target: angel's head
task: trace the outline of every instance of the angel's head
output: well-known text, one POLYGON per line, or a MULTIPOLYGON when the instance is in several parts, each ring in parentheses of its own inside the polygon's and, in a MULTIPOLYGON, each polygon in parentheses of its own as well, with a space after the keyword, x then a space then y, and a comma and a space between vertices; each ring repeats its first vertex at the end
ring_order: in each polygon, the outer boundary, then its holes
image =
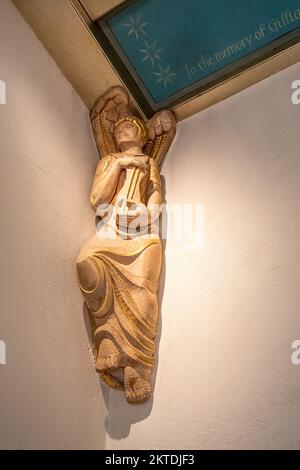
POLYGON ((148 141, 148 130, 146 126, 143 121, 139 118, 134 116, 126 116, 117 121, 114 128, 114 138, 116 142, 118 148, 122 151, 128 150, 130 147, 137 146, 141 149, 145 146, 148 141))

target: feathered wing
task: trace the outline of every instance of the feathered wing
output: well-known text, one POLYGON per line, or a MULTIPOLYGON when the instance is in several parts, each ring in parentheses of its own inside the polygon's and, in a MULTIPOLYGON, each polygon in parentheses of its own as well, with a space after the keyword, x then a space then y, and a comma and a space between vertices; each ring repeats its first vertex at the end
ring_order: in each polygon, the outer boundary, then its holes
MULTIPOLYGON (((117 152, 113 134, 114 127, 116 122, 123 117, 132 115, 139 116, 139 113, 130 100, 129 96, 125 89, 119 86, 114 86, 101 96, 92 109, 90 115, 94 136, 101 159, 108 154, 117 152)), ((149 140, 144 150, 144 152, 154 158, 160 167, 163 160, 172 142, 176 133, 176 122, 173 113, 167 110, 163 110, 155 114, 147 123, 149 135, 149 140)))
POLYGON ((123 117, 132 114, 133 111, 129 96, 123 88, 119 86, 115 86, 111 88, 99 98, 92 109, 90 114, 93 131, 95 139, 100 156, 101 159, 108 154, 113 153, 117 151, 114 140, 113 135, 114 126, 117 121, 123 117))
POLYGON ((161 166, 164 159, 168 151, 175 136, 176 132, 176 121, 172 111, 164 110, 157 113, 149 120, 147 124, 149 135, 149 141, 147 145, 144 150, 145 153, 155 159, 159 167, 161 166))

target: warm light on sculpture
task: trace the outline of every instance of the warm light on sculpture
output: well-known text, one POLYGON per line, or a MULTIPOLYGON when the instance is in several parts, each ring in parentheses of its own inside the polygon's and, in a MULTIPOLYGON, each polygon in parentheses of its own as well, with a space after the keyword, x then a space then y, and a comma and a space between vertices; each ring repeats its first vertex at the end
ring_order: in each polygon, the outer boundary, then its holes
POLYGON ((101 159, 97 168, 91 192, 91 203, 101 220, 97 232, 83 247, 77 261, 78 280, 86 304, 91 315, 94 338, 96 369, 108 385, 125 391, 126 400, 131 403, 140 403, 145 401, 151 396, 151 378, 155 363, 155 356, 158 313, 157 291, 161 268, 162 250, 157 224, 162 202, 162 194, 159 167, 170 146, 176 131, 176 122, 170 111, 161 111, 146 123, 138 117, 125 90, 119 87, 113 87, 98 100, 91 113, 92 126, 101 159))

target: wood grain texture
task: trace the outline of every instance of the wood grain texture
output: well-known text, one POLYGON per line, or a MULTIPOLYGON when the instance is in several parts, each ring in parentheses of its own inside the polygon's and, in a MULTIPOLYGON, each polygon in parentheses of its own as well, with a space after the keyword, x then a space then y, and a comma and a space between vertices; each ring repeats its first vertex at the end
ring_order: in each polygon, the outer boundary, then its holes
POLYGON ((81 3, 89 15, 92 20, 95 20, 103 15, 113 8, 117 6, 122 3, 123 3, 124 0, 100 0, 102 1, 96 0, 80 0, 81 3))
POLYGON ((79 285, 91 316, 94 339, 94 348, 96 369, 104 381, 110 386, 124 391, 128 403, 142 403, 148 400, 151 394, 151 377, 155 365, 156 339, 158 316, 157 293, 162 261, 162 248, 157 223, 161 211, 162 191, 159 166, 175 135, 176 123, 170 111, 161 111, 147 124, 138 116, 129 114, 134 109, 126 91, 120 87, 113 87, 100 97, 91 112, 91 120, 96 142, 101 156, 92 187, 90 198, 91 205, 101 219, 97 232, 83 247, 77 260, 77 269, 79 285), (147 145, 150 140, 155 143, 151 146, 147 145), (149 149, 149 154, 145 154, 145 149, 149 149))

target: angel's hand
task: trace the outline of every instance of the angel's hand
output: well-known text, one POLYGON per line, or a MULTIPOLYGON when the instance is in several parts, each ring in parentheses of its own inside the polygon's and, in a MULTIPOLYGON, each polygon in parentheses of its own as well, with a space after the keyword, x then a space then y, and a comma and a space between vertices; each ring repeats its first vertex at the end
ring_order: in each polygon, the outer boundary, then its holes
POLYGON ((140 169, 141 170, 145 170, 146 168, 146 164, 138 158, 127 156, 123 156, 117 159, 119 160, 117 160, 119 167, 122 169, 132 168, 136 167, 140 169))

